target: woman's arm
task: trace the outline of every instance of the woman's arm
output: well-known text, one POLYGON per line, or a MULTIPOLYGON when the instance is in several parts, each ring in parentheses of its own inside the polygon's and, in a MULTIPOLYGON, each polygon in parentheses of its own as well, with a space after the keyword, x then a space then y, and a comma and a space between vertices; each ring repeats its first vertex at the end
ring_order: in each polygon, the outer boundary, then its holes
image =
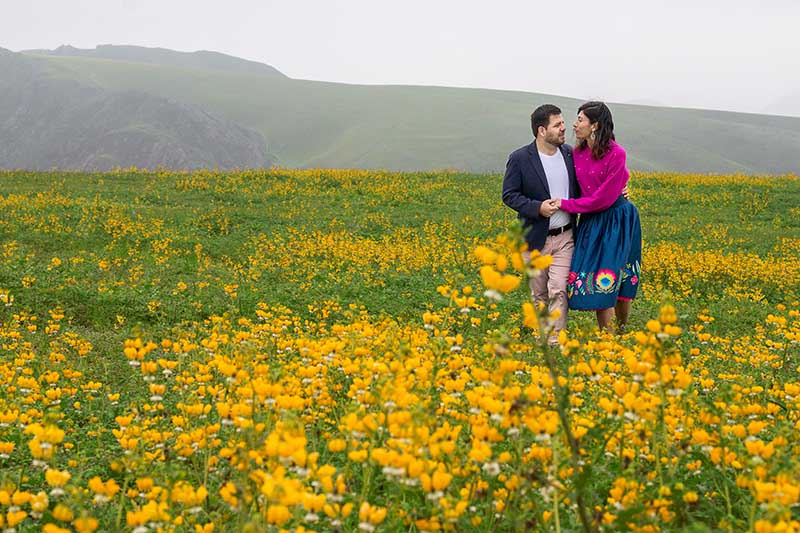
POLYGON ((608 153, 609 160, 607 170, 607 175, 598 188, 589 195, 576 199, 567 199, 561 200, 560 209, 570 213, 585 213, 602 211, 610 207, 617 199, 626 185, 629 178, 629 174, 626 165, 626 153, 620 148, 608 153))

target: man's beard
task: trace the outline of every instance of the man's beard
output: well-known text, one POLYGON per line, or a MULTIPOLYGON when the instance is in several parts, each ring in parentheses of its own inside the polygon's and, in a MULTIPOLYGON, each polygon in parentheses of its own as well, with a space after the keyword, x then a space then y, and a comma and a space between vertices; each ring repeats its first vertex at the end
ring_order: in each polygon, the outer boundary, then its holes
POLYGON ((551 137, 549 136, 548 136, 544 139, 549 143, 555 146, 560 146, 564 144, 565 140, 562 140, 561 136, 557 135, 551 137))

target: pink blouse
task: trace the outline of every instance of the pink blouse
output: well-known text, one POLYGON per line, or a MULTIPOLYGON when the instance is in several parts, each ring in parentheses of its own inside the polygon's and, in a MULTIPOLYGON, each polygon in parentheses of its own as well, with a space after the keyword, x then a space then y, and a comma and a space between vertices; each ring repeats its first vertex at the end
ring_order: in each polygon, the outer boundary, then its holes
POLYGON ((585 213, 602 211, 610 207, 621 194, 629 178, 629 174, 626 165, 626 154, 624 149, 612 139, 607 153, 599 160, 593 160, 591 149, 587 147, 573 152, 576 176, 581 192, 581 197, 576 199, 564 199, 561 203, 561 209, 570 213, 585 213))

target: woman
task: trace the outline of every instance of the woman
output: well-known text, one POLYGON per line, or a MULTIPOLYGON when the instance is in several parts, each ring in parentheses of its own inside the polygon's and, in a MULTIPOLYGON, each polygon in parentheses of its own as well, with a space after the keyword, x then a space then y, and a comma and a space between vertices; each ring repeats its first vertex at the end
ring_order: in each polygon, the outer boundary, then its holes
POLYGON ((612 320, 616 317, 619 330, 623 330, 628 320, 632 301, 636 295, 639 284, 641 256, 641 227, 637 208, 621 195, 629 177, 624 149, 615 142, 613 118, 609 109, 603 102, 590 101, 581 106, 573 127, 577 143, 574 152, 575 169, 582 196, 577 199, 558 199, 554 203, 565 212, 581 214, 577 230, 575 247, 568 280, 567 292, 571 309, 596 311, 598 325, 601 330, 613 331, 612 320))

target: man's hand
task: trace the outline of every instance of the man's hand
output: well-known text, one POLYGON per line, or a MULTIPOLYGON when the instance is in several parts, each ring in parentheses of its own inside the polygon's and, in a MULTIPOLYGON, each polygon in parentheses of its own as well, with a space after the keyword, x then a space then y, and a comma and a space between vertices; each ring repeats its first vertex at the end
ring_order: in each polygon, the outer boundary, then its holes
POLYGON ((539 213, 542 216, 548 218, 552 216, 558 209, 557 204, 556 206, 556 201, 551 199, 544 201, 540 204, 539 213))
POLYGON ((622 190, 622 194, 625 199, 627 200, 631 199, 629 197, 629 189, 627 185, 626 185, 624 189, 622 190))

